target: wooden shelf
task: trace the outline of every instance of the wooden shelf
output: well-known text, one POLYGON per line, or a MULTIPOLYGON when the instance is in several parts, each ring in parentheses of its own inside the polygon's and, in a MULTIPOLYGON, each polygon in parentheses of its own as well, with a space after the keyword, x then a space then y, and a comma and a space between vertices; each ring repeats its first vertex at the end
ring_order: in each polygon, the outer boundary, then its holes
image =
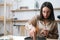
POLYGON ((0 16, 0 22, 3 21, 4 21, 4 16, 0 16))
POLYGON ((5 20, 1 19, 0 18, 0 22, 3 22, 5 20))
MULTIPOLYGON (((7 18, 7 21, 14 22, 28 22, 28 20, 14 20, 10 19, 9 21, 7 18)), ((60 22, 60 20, 55 20, 56 22, 60 22)))
POLYGON ((54 10, 60 10, 60 8, 54 8, 54 10))
POLYGON ((5 19, 9 22, 27 22, 29 20, 19 20, 9 19, 5 19))
MULTIPOLYGON (((29 20, 15 20, 11 18, 5 20, 8 22, 27 22, 29 20)), ((3 21, 4 21, 4 16, 0 16, 0 22, 3 21)))
POLYGON ((55 20, 56 22, 60 22, 60 20, 55 20))
MULTIPOLYGON (((7 19, 7 22, 28 22, 28 20, 15 20, 7 19)), ((2 19, 0 19, 0 22, 5 21, 2 19)), ((60 20, 55 20, 56 22, 60 22, 60 20)))
MULTIPOLYGON (((6 6, 12 6, 12 4, 6 4, 6 6)), ((4 6, 3 2, 1 5, 0 3, 0 6, 4 6)))
MULTIPOLYGON (((13 12, 19 12, 30 11, 40 11, 40 9, 17 9, 15 10, 10 10, 13 12)), ((60 10, 60 8, 54 8, 54 10, 60 10)))
POLYGON ((13 22, 27 22, 29 20, 13 20, 13 22))
MULTIPOLYGON (((11 18, 12 19, 6 19, 7 22, 27 22, 29 20, 15 20, 11 18)), ((4 16, 0 16, 0 22, 3 21, 4 21, 4 16)), ((60 22, 60 20, 55 20, 56 22, 60 22)))
POLYGON ((16 20, 10 19, 6 19, 7 22, 27 22, 29 20, 16 20))
POLYGON ((18 10, 10 10, 13 12, 19 12, 30 11, 39 11, 41 9, 20 9, 22 10, 16 9, 18 10))

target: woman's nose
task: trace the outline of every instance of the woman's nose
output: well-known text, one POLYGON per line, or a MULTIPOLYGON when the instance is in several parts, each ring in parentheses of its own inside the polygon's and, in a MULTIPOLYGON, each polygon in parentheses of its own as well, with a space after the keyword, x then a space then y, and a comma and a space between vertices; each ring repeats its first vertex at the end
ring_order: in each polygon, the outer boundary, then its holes
POLYGON ((47 16, 47 13, 45 13, 45 16, 47 16))

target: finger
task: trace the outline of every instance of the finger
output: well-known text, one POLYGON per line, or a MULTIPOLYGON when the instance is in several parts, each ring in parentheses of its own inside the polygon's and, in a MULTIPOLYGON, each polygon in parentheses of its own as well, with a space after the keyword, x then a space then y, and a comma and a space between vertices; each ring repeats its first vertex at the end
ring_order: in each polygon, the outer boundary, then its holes
POLYGON ((29 35, 32 37, 34 36, 34 31, 30 31, 29 35))
POLYGON ((32 35, 34 34, 30 33, 29 34, 32 39, 33 36, 32 35))

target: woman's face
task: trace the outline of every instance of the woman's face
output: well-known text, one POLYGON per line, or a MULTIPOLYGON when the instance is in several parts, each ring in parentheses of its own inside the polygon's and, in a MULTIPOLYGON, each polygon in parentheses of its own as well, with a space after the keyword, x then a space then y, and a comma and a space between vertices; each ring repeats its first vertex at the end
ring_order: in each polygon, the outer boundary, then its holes
POLYGON ((47 7, 43 7, 42 12, 43 17, 46 19, 47 19, 50 15, 51 10, 47 7))

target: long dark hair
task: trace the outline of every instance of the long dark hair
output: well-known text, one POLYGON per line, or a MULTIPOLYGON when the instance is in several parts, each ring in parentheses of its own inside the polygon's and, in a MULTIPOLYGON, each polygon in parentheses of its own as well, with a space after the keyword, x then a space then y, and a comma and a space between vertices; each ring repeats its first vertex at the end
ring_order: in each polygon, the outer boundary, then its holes
POLYGON ((41 7, 40 14, 40 20, 43 20, 44 18, 42 14, 42 9, 45 7, 47 7, 51 10, 50 15, 47 19, 49 20, 53 20, 54 21, 55 20, 54 16, 54 12, 52 4, 49 2, 44 2, 41 7))

